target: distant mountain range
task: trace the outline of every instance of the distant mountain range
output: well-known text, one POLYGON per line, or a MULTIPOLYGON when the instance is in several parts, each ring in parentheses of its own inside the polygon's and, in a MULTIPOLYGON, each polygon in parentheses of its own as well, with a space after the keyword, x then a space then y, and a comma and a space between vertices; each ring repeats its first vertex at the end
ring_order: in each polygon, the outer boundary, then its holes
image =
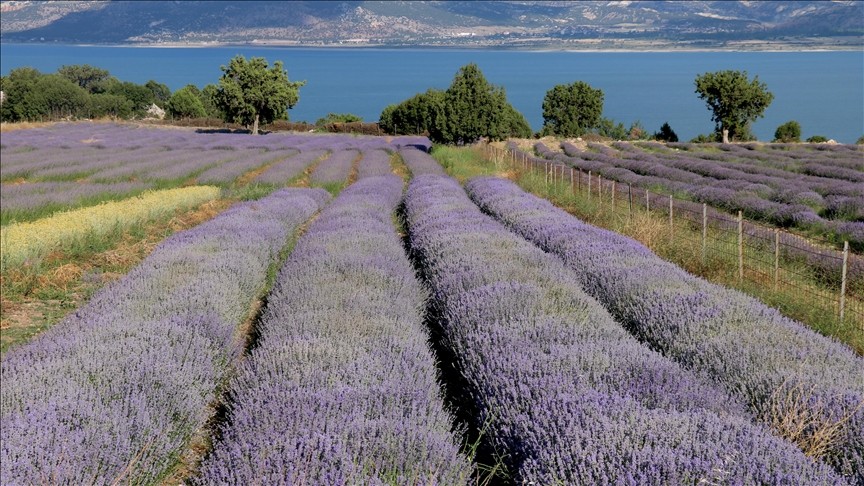
POLYGON ((864 1, 578 1, 305 1, 283 2, 253 1, 0 1, 0 38, 4 42, 175 45, 243 44, 315 46, 389 46, 540 48, 725 48, 734 49, 783 47, 860 48, 864 45, 864 1))

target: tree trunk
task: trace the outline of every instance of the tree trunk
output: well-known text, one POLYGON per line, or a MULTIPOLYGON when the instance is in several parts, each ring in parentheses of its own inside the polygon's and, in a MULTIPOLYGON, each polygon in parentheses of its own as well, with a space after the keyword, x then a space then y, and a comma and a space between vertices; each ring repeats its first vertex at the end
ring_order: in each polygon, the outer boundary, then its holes
MULTIPOLYGON (((722 143, 727 144, 729 143, 729 130, 725 128, 723 129, 722 130, 722 143)), ((256 126, 257 124, 257 117, 256 119, 256 126)))
POLYGON ((256 113, 253 124, 252 131, 252 135, 258 135, 259 116, 260 115, 256 113))

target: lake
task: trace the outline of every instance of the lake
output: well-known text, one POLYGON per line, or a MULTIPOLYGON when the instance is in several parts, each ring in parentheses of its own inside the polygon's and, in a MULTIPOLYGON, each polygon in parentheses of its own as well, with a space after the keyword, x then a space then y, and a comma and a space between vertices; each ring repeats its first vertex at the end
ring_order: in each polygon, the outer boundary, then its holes
POLYGON ((367 121, 376 121, 383 108, 431 87, 446 89, 460 65, 476 62, 490 82, 505 87, 510 102, 525 115, 534 130, 542 128, 542 99, 552 86, 582 80, 605 93, 604 116, 627 125, 638 119, 651 133, 667 121, 683 141, 714 129, 710 111, 694 92, 694 78, 700 73, 729 69, 744 70, 765 82, 775 98, 763 117, 752 128, 759 140, 771 140, 777 125, 796 119, 801 125, 803 138, 820 134, 844 143, 854 143, 864 132, 864 52, 544 52, 491 50, 262 48, 245 46, 172 48, 0 44, 0 71, 3 75, 20 66, 31 66, 48 73, 65 64, 89 64, 106 69, 121 80, 143 83, 152 78, 175 90, 189 83, 201 86, 219 81, 220 67, 236 54, 265 57, 270 63, 281 59, 291 79, 308 81, 300 92, 300 101, 290 112, 291 120, 312 122, 328 113, 355 113, 367 121))

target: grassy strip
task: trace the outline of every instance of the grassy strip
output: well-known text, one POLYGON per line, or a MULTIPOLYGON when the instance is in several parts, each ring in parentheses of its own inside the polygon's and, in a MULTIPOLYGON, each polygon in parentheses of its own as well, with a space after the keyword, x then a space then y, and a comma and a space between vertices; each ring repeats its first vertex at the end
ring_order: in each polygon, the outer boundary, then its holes
POLYGON ((210 219, 231 205, 235 201, 217 198, 192 209, 176 210, 143 224, 115 230, 95 239, 88 245, 78 245, 48 253, 36 264, 7 269, 0 274, 0 286, 2 290, 0 328, 0 352, 4 352, 13 346, 27 341, 37 334, 58 322, 68 313, 87 301, 98 290, 108 283, 121 277, 139 263, 166 237, 176 232, 190 228, 210 219))
MULTIPOLYGON (((450 175, 461 181, 480 175, 493 175, 509 178, 531 193, 549 200, 554 204, 590 224, 620 233, 640 241, 661 257, 680 266, 689 272, 710 281, 743 291, 780 310, 784 315, 804 323, 821 334, 832 337, 847 344, 859 354, 864 354, 864 330, 849 318, 844 323, 838 319, 835 310, 825 308, 824 303, 810 295, 834 292, 817 281, 803 277, 795 279, 795 287, 781 286, 776 289, 751 273, 740 283, 737 277, 737 256, 734 251, 726 253, 713 251, 703 264, 697 246, 701 245, 701 230, 681 220, 673 221, 676 238, 670 238, 668 216, 635 209, 629 219, 623 205, 613 212, 610 201, 599 202, 596 194, 590 198, 584 193, 570 191, 569 182, 555 185, 548 184, 543 174, 512 167, 507 160, 487 160, 482 150, 478 148, 434 147, 432 154, 445 168, 450 175)), ((805 267, 792 269, 804 275, 812 273, 805 267)), ((757 257, 772 262, 773 254, 757 257)))
POLYGON ((120 229, 133 226, 179 209, 187 209, 219 197, 220 191, 217 187, 200 186, 149 192, 140 196, 117 202, 111 202, 92 207, 65 212, 33 222, 12 224, 2 228, 0 247, 0 255, 3 270, 38 260, 47 253, 58 248, 72 248, 73 252, 77 246, 91 246, 97 240, 120 229))

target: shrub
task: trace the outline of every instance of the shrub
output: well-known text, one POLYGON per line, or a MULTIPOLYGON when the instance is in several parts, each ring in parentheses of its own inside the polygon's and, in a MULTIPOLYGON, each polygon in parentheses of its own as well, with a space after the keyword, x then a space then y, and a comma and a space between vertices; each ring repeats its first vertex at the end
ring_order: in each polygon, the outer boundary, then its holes
POLYGON ((774 136, 774 142, 785 143, 800 142, 801 130, 800 124, 796 121, 792 120, 779 126, 776 130, 774 136))
POLYGON ((820 135, 816 135, 809 137, 806 141, 809 143, 824 143, 828 141, 828 138, 824 136, 820 135))

